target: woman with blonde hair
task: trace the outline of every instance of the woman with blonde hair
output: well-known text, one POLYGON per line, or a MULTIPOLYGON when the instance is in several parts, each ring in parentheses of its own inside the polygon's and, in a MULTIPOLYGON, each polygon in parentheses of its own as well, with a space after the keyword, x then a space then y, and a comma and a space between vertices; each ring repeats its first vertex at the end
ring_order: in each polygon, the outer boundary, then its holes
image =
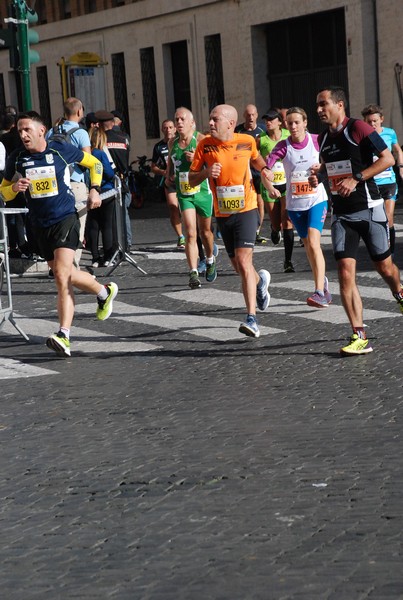
MULTIPOLYGON (((92 255, 92 264, 93 268, 104 266, 108 266, 111 259, 114 253, 114 238, 113 233, 114 211, 114 196, 103 200, 99 208, 92 209, 88 211, 86 232, 87 246, 92 255), (102 236, 103 257, 101 257, 99 245, 99 236, 100 232, 102 236)), ((109 153, 106 148, 106 135, 103 130, 95 127, 90 132, 91 149, 93 155, 102 163, 103 169, 103 175, 100 192, 101 194, 114 188, 114 178, 115 174, 114 165, 109 153)))

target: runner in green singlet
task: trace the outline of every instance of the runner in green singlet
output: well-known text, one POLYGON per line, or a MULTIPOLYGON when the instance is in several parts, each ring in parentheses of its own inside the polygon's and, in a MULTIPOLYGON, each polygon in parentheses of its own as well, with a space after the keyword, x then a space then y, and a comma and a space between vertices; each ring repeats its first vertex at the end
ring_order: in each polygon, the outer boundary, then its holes
POLYGON ((207 282, 213 282, 217 276, 215 258, 213 254, 214 237, 211 228, 211 219, 213 211, 213 197, 207 180, 195 187, 190 187, 188 175, 197 144, 204 136, 196 130, 193 116, 189 109, 180 106, 175 113, 175 124, 178 135, 169 142, 169 159, 167 181, 175 180, 176 190, 186 232, 186 243, 185 250, 190 271, 189 276, 189 288, 194 289, 201 287, 198 271, 198 259, 199 253, 197 245, 197 233, 199 232, 205 251, 207 264, 206 275, 207 282))

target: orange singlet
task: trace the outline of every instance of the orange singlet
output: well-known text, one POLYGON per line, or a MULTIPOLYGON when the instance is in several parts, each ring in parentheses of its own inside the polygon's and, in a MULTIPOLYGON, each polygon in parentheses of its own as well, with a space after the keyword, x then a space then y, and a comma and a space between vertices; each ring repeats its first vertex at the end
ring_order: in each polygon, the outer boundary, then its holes
POLYGON ((256 159, 259 155, 254 138, 246 134, 235 134, 231 141, 221 141, 209 135, 198 143, 190 170, 201 171, 205 165, 210 166, 215 163, 219 163, 223 166, 220 176, 215 179, 209 179, 214 198, 214 212, 216 217, 227 217, 233 214, 249 211, 257 208, 257 195, 254 187, 250 167, 250 160, 256 159))

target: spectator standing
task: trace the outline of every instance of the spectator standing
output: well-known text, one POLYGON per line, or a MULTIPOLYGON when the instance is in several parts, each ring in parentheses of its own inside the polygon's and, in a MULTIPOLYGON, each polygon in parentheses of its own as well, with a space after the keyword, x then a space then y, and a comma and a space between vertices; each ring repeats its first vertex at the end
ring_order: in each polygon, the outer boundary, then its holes
MULTIPOLYGON (((113 196, 102 200, 101 205, 88 211, 86 235, 89 249, 92 255, 92 267, 96 268, 109 265, 114 252, 113 241, 114 243, 113 229, 115 204, 115 199, 113 196), (99 237, 100 232, 102 236, 103 256, 100 256, 99 237)), ((114 184, 115 170, 108 155, 105 151, 106 145, 106 134, 101 128, 92 128, 90 140, 91 141, 92 155, 96 157, 102 164, 103 170, 102 180, 100 185, 101 189, 101 194, 114 189, 114 184)))
POLYGON ((131 196, 128 183, 129 157, 130 153, 130 139, 127 134, 119 130, 115 129, 115 118, 113 114, 105 110, 100 110, 95 113, 95 118, 98 122, 98 126, 106 133, 107 142, 106 146, 108 149, 115 165, 117 174, 120 176, 122 184, 122 199, 124 208, 126 235, 126 246, 125 251, 130 253, 132 241, 132 234, 129 210, 131 203, 131 196))
MULTIPOLYGON (((10 258, 17 258, 30 257, 33 251, 36 250, 34 241, 31 234, 29 226, 29 220, 26 216, 26 214, 18 214, 6 215, 9 245, 9 254, 10 258)), ((9 112, 5 113, 3 119, 3 133, 0 137, 0 141, 3 143, 6 154, 6 159, 16 149, 23 146, 16 125, 16 117, 13 111, 14 107, 9 107, 9 112)), ((24 208, 26 204, 23 194, 18 194, 8 205, 9 208, 24 208)))

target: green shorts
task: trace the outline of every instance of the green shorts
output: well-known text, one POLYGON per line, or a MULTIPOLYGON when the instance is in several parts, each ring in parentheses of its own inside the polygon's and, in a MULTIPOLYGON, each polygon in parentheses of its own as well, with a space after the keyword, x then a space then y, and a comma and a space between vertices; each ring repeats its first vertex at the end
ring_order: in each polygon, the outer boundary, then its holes
MULTIPOLYGON (((280 197, 275 199, 270 197, 267 189, 261 183, 260 189, 260 193, 264 201, 268 203, 279 203, 280 201, 280 197)), ((286 184, 282 184, 282 185, 275 186, 280 192, 281 193, 281 197, 285 197, 286 193, 286 184)))
POLYGON ((203 217, 207 218, 212 216, 213 212, 213 197, 211 191, 202 191, 198 193, 193 195, 185 196, 178 194, 178 200, 180 208, 182 212, 187 209, 195 209, 197 214, 203 217))

